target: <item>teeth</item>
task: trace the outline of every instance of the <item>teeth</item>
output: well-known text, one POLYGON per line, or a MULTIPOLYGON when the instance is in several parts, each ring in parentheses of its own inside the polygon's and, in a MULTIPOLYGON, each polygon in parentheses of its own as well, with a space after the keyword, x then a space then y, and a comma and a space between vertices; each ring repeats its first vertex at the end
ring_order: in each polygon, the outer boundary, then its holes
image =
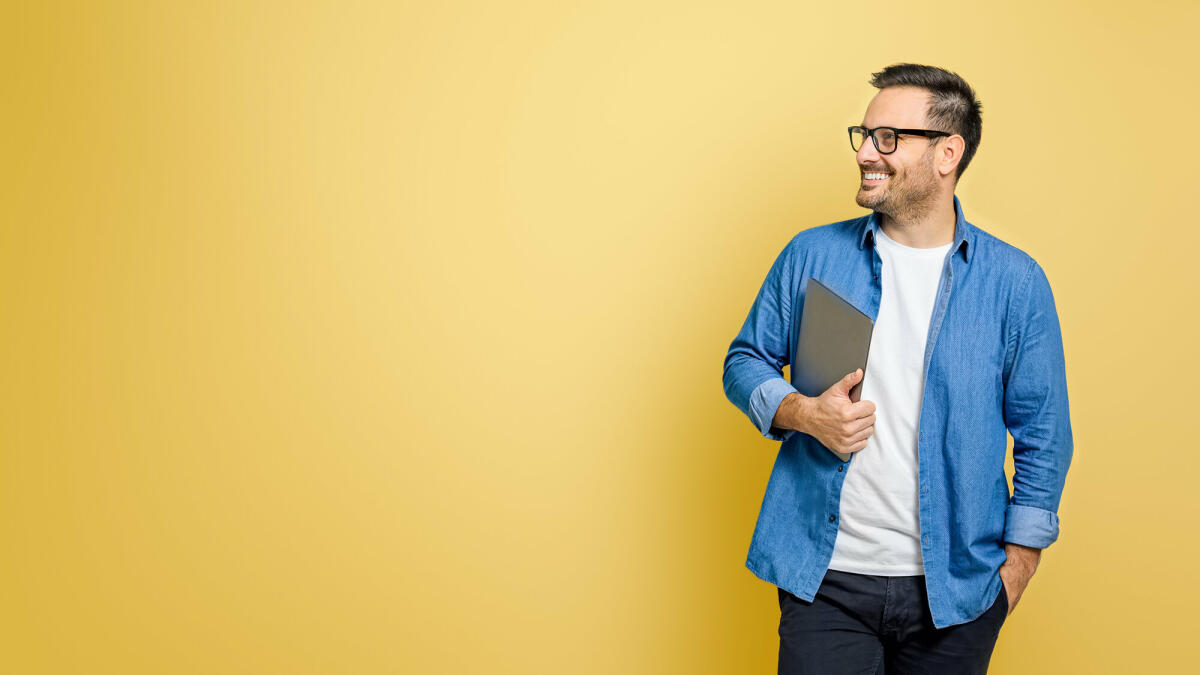
POLYGON ((865 173, 864 178, 868 180, 881 180, 887 177, 889 175, 885 173, 865 173))

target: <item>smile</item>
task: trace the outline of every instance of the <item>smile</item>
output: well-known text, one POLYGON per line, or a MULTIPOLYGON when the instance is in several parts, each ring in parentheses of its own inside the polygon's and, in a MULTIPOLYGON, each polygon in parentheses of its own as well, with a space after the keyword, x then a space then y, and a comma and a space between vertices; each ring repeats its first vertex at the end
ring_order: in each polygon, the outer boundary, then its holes
POLYGON ((863 182, 880 182, 886 179, 891 175, 887 173, 873 172, 867 172, 863 174, 863 182))

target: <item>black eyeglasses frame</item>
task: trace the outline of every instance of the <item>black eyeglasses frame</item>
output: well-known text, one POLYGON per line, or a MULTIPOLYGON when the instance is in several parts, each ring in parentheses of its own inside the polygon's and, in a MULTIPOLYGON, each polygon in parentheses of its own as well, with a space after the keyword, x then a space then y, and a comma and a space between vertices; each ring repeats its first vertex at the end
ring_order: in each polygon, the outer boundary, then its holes
POLYGON ((870 128, 856 125, 848 127, 848 132, 852 149, 858 152, 854 145, 855 135, 860 129, 868 136, 879 154, 892 154, 899 148, 899 135, 911 135, 935 138, 943 136, 951 136, 951 133, 938 130, 914 129, 905 129, 885 126, 870 128), (896 135, 897 141, 896 145, 891 151, 883 151, 880 147, 875 135, 877 130, 890 130, 896 135))

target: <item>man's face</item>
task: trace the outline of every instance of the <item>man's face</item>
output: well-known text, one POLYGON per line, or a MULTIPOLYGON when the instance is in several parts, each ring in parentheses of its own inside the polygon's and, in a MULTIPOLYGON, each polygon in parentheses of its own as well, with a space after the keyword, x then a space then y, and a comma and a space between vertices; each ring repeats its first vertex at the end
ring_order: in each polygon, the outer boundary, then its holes
MULTIPOLYGON (((879 154, 872 140, 868 137, 858 151, 856 158, 860 171, 860 186, 856 196, 858 205, 895 217, 924 212, 926 206, 935 196, 938 186, 937 174, 934 165, 933 143, 939 139, 918 136, 902 135, 898 138, 896 150, 888 154, 879 154), (885 176, 868 179, 867 174, 885 173, 885 176)), ((926 119, 929 92, 915 87, 899 86, 885 88, 879 91, 868 106, 861 125, 872 129, 881 126, 900 128, 929 129, 926 119)))

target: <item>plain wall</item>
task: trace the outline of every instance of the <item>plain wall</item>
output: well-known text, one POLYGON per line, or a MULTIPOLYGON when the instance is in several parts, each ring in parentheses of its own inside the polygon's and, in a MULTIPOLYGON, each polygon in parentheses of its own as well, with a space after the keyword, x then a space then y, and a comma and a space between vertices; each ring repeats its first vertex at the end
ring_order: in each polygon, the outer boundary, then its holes
POLYGON ((1031 254, 1048 272, 1062 321, 1075 445, 1056 541, 998 639, 992 673, 1181 672, 1193 659, 1198 462, 1195 453, 1197 174, 1194 139, 1197 3, 932 3, 665 2, 26 3, 3 10, 4 162, 0 194, 0 670, 13 673, 774 673, 778 615, 775 590, 743 566, 777 444, 763 438, 721 391, 722 361, 773 259, 796 231, 866 213, 853 202, 858 174, 844 127, 861 122, 872 72, 903 60, 944 66, 965 76, 984 102, 983 144, 957 190, 970 221, 1031 254))

